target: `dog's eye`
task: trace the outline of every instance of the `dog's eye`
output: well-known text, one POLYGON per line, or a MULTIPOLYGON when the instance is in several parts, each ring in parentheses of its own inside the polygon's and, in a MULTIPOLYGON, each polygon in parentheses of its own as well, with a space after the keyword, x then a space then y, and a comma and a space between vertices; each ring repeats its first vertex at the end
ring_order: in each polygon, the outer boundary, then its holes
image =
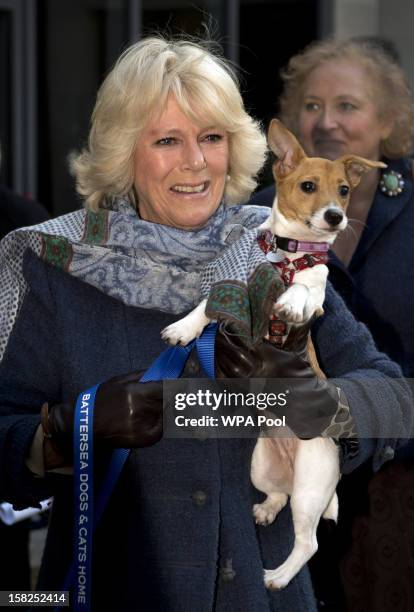
POLYGON ((304 191, 306 193, 312 193, 316 191, 316 187, 317 188, 315 183, 311 181, 303 181, 300 186, 303 192, 304 191))
POLYGON ((347 196, 350 190, 348 186, 346 185, 341 185, 339 188, 339 194, 343 197, 347 196))

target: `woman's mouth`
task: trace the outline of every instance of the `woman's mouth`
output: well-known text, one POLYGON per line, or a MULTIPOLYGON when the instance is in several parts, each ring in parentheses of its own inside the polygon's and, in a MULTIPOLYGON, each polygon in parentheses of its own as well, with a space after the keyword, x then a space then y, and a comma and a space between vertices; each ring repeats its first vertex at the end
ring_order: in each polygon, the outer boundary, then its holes
POLYGON ((178 184, 171 187, 170 190, 176 193, 195 194, 203 193, 208 187, 209 183, 210 182, 206 181, 204 182, 192 185, 186 184, 178 184))

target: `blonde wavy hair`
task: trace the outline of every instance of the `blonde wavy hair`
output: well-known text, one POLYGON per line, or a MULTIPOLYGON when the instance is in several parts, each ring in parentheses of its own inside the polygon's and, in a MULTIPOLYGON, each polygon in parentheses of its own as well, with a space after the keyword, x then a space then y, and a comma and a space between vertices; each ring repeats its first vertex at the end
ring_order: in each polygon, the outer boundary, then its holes
POLYGON ((343 41, 329 40, 313 43, 289 60, 287 67, 281 74, 284 84, 284 89, 280 99, 280 119, 298 136, 298 120, 303 97, 303 89, 306 78, 310 72, 323 63, 334 60, 350 60, 365 68, 367 74, 373 84, 373 99, 377 105, 378 116, 386 122, 391 121, 392 129, 389 137, 380 143, 380 154, 391 159, 406 155, 414 151, 414 99, 404 72, 385 49, 368 41, 351 39, 343 41))
POLYGON ((207 120, 227 131, 229 138, 229 175, 224 194, 224 201, 229 204, 246 201, 257 184, 255 177, 264 164, 266 156, 266 140, 258 123, 245 111, 236 74, 229 64, 208 45, 187 40, 168 40, 160 36, 146 38, 128 48, 120 57, 98 91, 96 103, 92 116, 88 145, 80 154, 71 156, 71 168, 76 178, 77 191, 84 198, 86 207, 97 210, 106 199, 112 199, 118 196, 127 196, 133 204, 137 205, 134 187, 133 160, 137 138, 149 119, 165 105, 169 94, 174 95, 182 111, 195 123, 207 120))

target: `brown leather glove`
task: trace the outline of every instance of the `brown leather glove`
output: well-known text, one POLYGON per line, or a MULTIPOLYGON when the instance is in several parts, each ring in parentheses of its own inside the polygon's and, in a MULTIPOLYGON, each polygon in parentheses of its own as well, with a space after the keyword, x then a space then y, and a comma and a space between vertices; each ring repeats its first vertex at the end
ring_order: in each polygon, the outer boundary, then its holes
POLYGON ((306 347, 309 328, 311 323, 300 328, 292 330, 284 349, 279 348, 265 340, 250 349, 240 337, 218 331, 216 338, 216 378, 252 378, 269 379, 263 391, 279 393, 282 389, 275 379, 283 379, 290 390, 286 407, 269 407, 268 411, 274 413, 278 417, 286 416, 286 423, 299 438, 312 438, 321 434, 330 424, 338 409, 339 398, 337 388, 327 380, 317 379, 306 357, 306 347))
POLYGON ((253 348, 249 348, 244 342, 242 337, 232 333, 231 328, 224 331, 218 330, 216 337, 216 374, 218 378, 282 378, 315 377, 307 358, 307 343, 309 332, 313 319, 310 322, 300 327, 292 327, 282 349, 277 348, 274 344, 264 340, 253 348))
MULTIPOLYGON (((95 399, 93 423, 94 442, 100 448, 136 448, 150 446, 161 440, 163 427, 163 382, 138 382, 144 371, 130 373, 112 378, 99 386, 95 399)), ((72 464, 73 458, 73 436, 75 403, 56 405, 49 407, 45 404, 42 408, 42 424, 45 436, 44 452, 45 470, 72 464)))

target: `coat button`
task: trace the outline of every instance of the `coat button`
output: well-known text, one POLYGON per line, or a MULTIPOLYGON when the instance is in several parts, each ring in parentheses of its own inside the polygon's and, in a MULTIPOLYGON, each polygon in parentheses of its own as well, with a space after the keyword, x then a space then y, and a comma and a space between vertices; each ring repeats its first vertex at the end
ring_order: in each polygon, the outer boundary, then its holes
POLYGON ((232 566, 232 559, 230 558, 231 559, 226 559, 225 565, 220 568, 220 575, 221 579, 225 582, 231 582, 234 578, 236 576, 236 572, 234 570, 232 566))
POLYGON ((384 463, 385 462, 392 460, 394 458, 395 452, 393 448, 390 446, 388 445, 382 450, 381 457, 384 463))
POLYGON ((207 497, 206 493, 204 491, 198 490, 192 494, 192 499, 196 505, 200 506, 200 507, 204 505, 206 503, 207 497))

